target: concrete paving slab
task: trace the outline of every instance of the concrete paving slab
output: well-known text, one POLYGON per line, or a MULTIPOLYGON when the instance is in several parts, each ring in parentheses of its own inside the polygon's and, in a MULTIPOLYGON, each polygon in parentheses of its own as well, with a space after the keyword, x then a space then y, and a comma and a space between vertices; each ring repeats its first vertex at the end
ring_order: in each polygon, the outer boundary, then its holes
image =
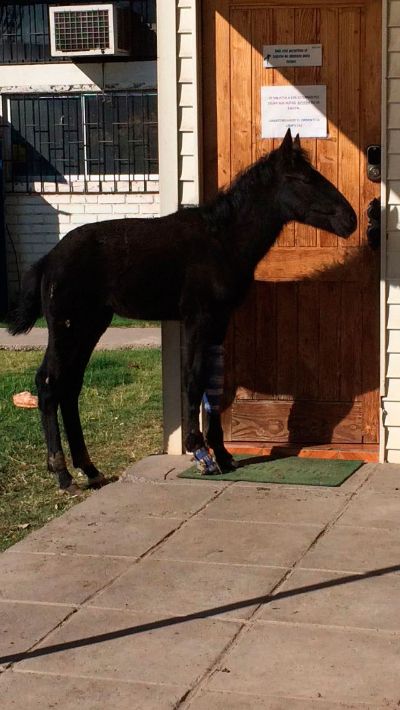
POLYGON ((325 525, 340 509, 346 501, 346 497, 337 492, 323 491, 318 489, 313 491, 291 490, 286 487, 284 491, 278 486, 256 486, 251 488, 231 486, 212 502, 200 513, 200 517, 240 521, 302 524, 325 525))
POLYGON ((124 478, 117 483, 108 485, 91 495, 82 505, 75 506, 70 510, 71 515, 70 520, 86 519, 92 521, 102 520, 129 519, 148 517, 161 517, 182 520, 190 516, 211 500, 218 491, 215 487, 188 486, 176 488, 166 483, 151 480, 128 482, 124 478))
POLYGON ((383 493, 395 493, 398 495, 400 492, 400 464, 386 464, 370 464, 364 467, 370 474, 368 481, 368 489, 383 493))
POLYGON ((291 696, 310 701, 320 698, 329 702, 346 703, 358 702, 371 704, 374 708, 386 702, 393 706, 400 701, 399 673, 400 669, 400 635, 368 631, 338 629, 305 625, 259 622, 241 636, 230 652, 226 655, 211 679, 207 689, 256 694, 270 696, 291 696))
POLYGON ((169 559, 246 564, 289 567, 309 546, 320 532, 321 526, 259 523, 245 523, 220 520, 196 519, 191 520, 155 553, 156 559, 169 559))
MULTIPOLYGON (((176 479, 177 475, 188 468, 192 465, 192 458, 190 454, 178 455, 172 455, 162 454, 147 457, 127 468, 122 479, 126 482, 148 480, 166 481, 170 482, 174 480, 187 485, 192 485, 194 481, 188 481, 185 479, 176 479)), ((206 481, 201 481, 202 485, 206 485, 206 481)), ((208 482, 212 485, 216 485, 214 482, 208 482)))
MULTIPOLYGON (((0 657, 26 651, 54 628, 73 611, 73 607, 37 604, 28 604, 13 602, 0 602, 0 657)), ((0 658, 0 667, 4 661, 0 658)))
POLYGON ((156 608, 151 615, 139 615, 128 612, 84 608, 79 611, 37 649, 43 649, 43 655, 21 661, 19 669, 68 675, 78 675, 159 684, 163 683, 189 687, 209 668, 238 630, 238 626, 235 622, 216 620, 198 620, 180 623, 173 621, 171 625, 157 624, 161 616, 156 608), (61 645, 62 650, 46 654, 46 647, 54 644, 61 645), (151 628, 142 625, 151 624, 151 628))
POLYGON ((308 568, 343 571, 363 572, 390 567, 400 566, 400 530, 384 530, 376 528, 342 526, 336 525, 327 532, 305 556, 298 565, 303 568, 308 568))
POLYGON ((384 708, 388 710, 388 706, 374 706, 356 703, 352 704, 332 703, 325 700, 302 700, 297 698, 289 697, 273 698, 265 696, 260 696, 226 692, 218 692, 204 691, 194 698, 190 704, 190 710, 380 710, 384 708))
POLYGON ((286 572, 285 568, 272 568, 249 566, 239 566, 158 560, 147 558, 130 569, 106 589, 89 602, 89 606, 128 609, 138 612, 149 613, 156 609, 160 615, 181 615, 197 613, 231 604, 237 608, 225 613, 221 610, 218 614, 244 620, 249 617, 256 607, 257 603, 249 604, 250 600, 269 593, 286 572))
POLYGON ((176 519, 160 518, 132 518, 128 515, 113 519, 99 517, 95 520, 85 519, 84 514, 78 518, 67 514, 52 521, 40 530, 34 532, 16 545, 16 552, 47 552, 116 557, 121 556, 136 558, 160 541, 180 525, 180 521, 176 519))
POLYGON ((341 484, 341 486, 336 489, 345 494, 352 493, 356 491, 366 483, 369 478, 380 464, 368 463, 363 465, 341 484))
POLYGON ((369 489, 362 491, 352 500, 344 513, 338 521, 337 525, 346 525, 398 530, 400 526, 400 486, 399 491, 396 495, 388 493, 386 494, 369 489))
POLYGON ((9 671, 0 677, 1 710, 76 710, 80 708, 87 710, 105 710, 111 708, 115 710, 173 710, 186 689, 171 685, 148 685, 140 683, 125 683, 118 681, 102 680, 94 678, 87 679, 53 675, 43 675, 34 673, 9 671))
POLYGON ((397 707, 400 700, 400 623, 397 619, 400 573, 384 573, 341 585, 331 585, 341 577, 391 566, 400 570, 399 546, 400 536, 396 519, 400 467, 366 465, 352 487, 325 490, 312 488, 179 480, 176 473, 189 465, 188 457, 156 457, 136 464, 123 481, 106 487, 0 556, 0 588, 3 594, 18 594, 19 602, 0 601, 0 639, 7 654, 23 652, 41 639, 41 649, 0 675, 0 708, 10 699, 10 709, 23 698, 23 707, 45 710, 53 705, 68 709, 99 710, 104 707, 152 709, 176 707, 206 709, 335 710, 354 707, 365 710, 397 707), (293 564, 294 569, 279 591, 288 595, 302 587, 309 587, 306 593, 279 598, 250 615, 257 608, 253 597, 267 594, 293 564), (225 615, 184 619, 203 610, 232 603, 237 606, 225 615), (328 520, 332 521, 351 494, 352 500, 343 516, 317 540, 328 520), (138 562, 137 557, 148 550, 151 554, 138 562), (7 620, 1 619, 1 611, 7 607, 7 620), (191 689, 195 695, 180 702, 191 689), (213 677, 197 684, 209 672, 213 677))
POLYGON ((390 631, 400 631, 399 599, 400 595, 400 574, 390 574, 379 577, 366 578, 332 572, 297 569, 279 589, 276 599, 265 605, 258 618, 264 620, 283 621, 301 623, 338 625, 347 628, 354 627, 369 629, 382 629, 390 631))
POLYGON ((26 553, 15 554, 12 548, 0 556, 0 600, 11 600, 45 602, 68 604, 80 604, 91 595, 108 583, 128 567, 129 563, 126 559, 121 559, 89 557, 83 559, 79 556, 63 555, 34 554, 26 553))

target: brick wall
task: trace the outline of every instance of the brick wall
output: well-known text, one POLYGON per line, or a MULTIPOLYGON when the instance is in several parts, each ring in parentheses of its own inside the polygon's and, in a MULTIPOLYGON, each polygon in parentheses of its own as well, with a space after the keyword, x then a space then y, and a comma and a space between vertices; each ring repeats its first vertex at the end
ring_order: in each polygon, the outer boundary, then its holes
POLYGON ((16 257, 21 275, 35 261, 50 250, 65 234, 79 225, 116 218, 155 217, 159 215, 159 203, 158 184, 155 180, 152 185, 153 192, 142 193, 94 194, 7 194, 5 202, 6 223, 8 230, 8 247, 7 252, 10 293, 11 297, 15 294, 18 288, 18 272, 16 257))

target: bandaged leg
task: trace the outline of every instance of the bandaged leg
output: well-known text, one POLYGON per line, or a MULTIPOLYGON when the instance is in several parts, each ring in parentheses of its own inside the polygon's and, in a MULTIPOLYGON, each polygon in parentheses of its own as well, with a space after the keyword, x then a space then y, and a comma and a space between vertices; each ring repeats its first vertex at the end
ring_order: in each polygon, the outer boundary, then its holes
MULTIPOLYGON (((220 414, 220 403, 223 390, 223 369, 224 365, 223 356, 223 346, 210 346, 207 351, 206 364, 206 386, 203 398, 203 404, 207 417, 208 422, 210 422, 210 418, 216 416, 219 420, 220 414)), ((215 474, 221 472, 215 458, 208 449, 208 441, 207 446, 199 448, 193 452, 199 471, 203 474, 215 474)))
POLYGON ((203 404, 208 423, 206 437, 207 447, 194 452, 195 459, 198 460, 198 467, 203 474, 216 473, 221 472, 221 468, 225 470, 233 468, 234 466, 232 457, 224 447, 220 413, 224 381, 224 349, 222 345, 215 345, 208 348, 206 370, 206 386, 203 398, 203 404), (214 451, 214 457, 209 453, 208 446, 214 451))

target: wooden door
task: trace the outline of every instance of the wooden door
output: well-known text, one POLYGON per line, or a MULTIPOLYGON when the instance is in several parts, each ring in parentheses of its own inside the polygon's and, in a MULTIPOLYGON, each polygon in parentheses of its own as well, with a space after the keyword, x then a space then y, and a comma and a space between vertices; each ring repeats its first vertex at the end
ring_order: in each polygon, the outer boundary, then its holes
POLYGON ((344 193, 358 214, 358 230, 346 241, 325 232, 294 223, 287 226, 275 246, 257 268, 254 284, 244 305, 235 313, 227 340, 224 425, 225 437, 231 446, 249 444, 267 448, 289 444, 298 449, 307 445, 365 446, 378 443, 379 325, 379 256, 366 245, 367 204, 380 193, 380 184, 369 181, 366 172, 366 146, 380 143, 381 9, 379 0, 364 0, 346 3, 279 0, 279 5, 265 0, 203 0, 203 78, 205 195, 207 199, 234 177, 236 173, 279 144, 281 140, 261 138, 261 87, 271 84, 327 85, 328 139, 302 139, 314 165, 344 193), (322 43, 322 66, 273 69, 263 68, 262 47, 266 44, 322 43))

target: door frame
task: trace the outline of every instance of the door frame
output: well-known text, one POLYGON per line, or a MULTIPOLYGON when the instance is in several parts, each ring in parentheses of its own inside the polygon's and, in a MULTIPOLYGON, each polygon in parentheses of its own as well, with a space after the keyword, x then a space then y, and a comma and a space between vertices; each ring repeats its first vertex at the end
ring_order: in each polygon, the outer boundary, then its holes
MULTIPOLYGON (((203 90, 202 72, 207 71, 207 59, 202 49, 201 0, 186 0, 177 4, 174 0, 164 0, 158 3, 158 37, 159 47, 168 42, 168 49, 159 53, 158 62, 159 92, 159 116, 164 118, 158 123, 165 126, 160 130, 160 198, 162 215, 173 211, 183 204, 179 197, 179 168, 183 161, 173 135, 174 129, 179 136, 179 66, 182 49, 182 36, 185 35, 185 47, 191 46, 193 63, 190 71, 184 78, 193 90, 193 110, 195 114, 195 127, 193 133, 196 157, 194 167, 194 178, 198 185, 198 194, 200 201, 203 194, 203 183, 207 168, 207 160, 203 155, 202 127, 207 117, 203 116, 201 99, 203 90), (192 12, 190 28, 182 28, 180 23, 182 11, 192 12), (177 188, 171 198, 171 167, 173 167, 174 181, 177 188), (171 91, 171 80, 176 86, 177 91, 171 91), (171 115, 172 106, 172 123, 166 120, 167 115, 171 115), (168 140, 165 139, 167 123, 168 127, 168 140), (170 194, 168 200, 162 197, 170 194), (164 90, 160 91, 162 82, 164 90), (169 166, 169 170, 161 166, 169 166), (164 85, 168 80, 169 86, 164 85)), ((381 135, 382 157, 381 208, 381 235, 380 314, 380 387, 381 403, 386 391, 386 366, 387 362, 386 345, 387 334, 386 325, 387 312, 386 301, 386 216, 387 128, 387 78, 388 26, 388 0, 382 0, 382 36, 381 41, 382 63, 381 90, 381 135)), ((182 414, 180 393, 182 385, 181 368, 172 367, 172 377, 163 380, 165 449, 169 453, 179 453, 183 452, 182 427, 177 425, 177 413, 180 420, 182 414)), ((168 333, 163 339, 163 363, 171 364, 180 360, 180 333, 176 326, 166 326, 168 333)), ((387 433, 381 406, 379 415, 380 424, 379 462, 385 461, 387 433)), ((261 0, 254 0, 254 6, 261 4, 261 0)))

